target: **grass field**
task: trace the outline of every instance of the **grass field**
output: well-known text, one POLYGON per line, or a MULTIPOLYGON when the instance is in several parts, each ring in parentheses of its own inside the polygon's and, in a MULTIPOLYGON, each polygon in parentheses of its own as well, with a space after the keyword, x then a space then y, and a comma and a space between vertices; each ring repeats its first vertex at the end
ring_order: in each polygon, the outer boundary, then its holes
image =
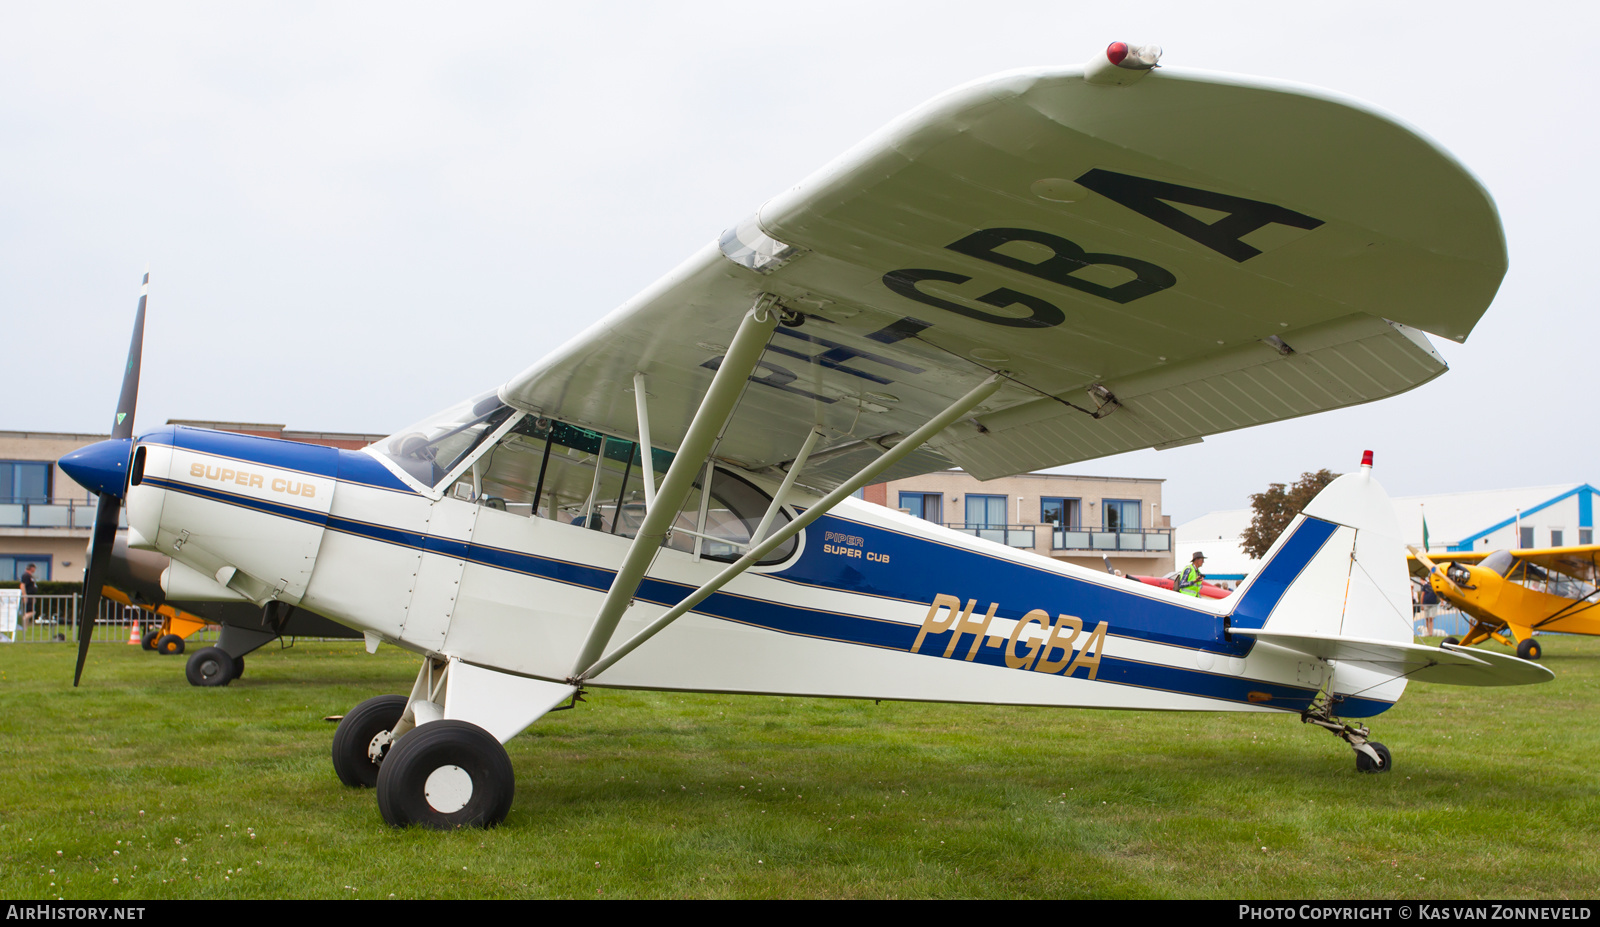
POLYGON ((224 690, 190 688, 179 659, 116 644, 92 650, 83 688, 71 689, 72 648, 55 644, 0 647, 0 893, 9 898, 867 898, 1299 898, 1591 898, 1600 893, 1600 639, 1546 638, 1555 683, 1511 690, 1412 685, 1401 705, 1374 720, 1374 735, 1394 751, 1395 771, 1381 777, 1356 774, 1351 750, 1331 736, 1287 716, 1131 713, 596 691, 576 710, 551 714, 507 745, 519 780, 510 819, 495 831, 439 833, 385 827, 371 792, 346 789, 334 778, 328 756, 334 716, 373 694, 408 691, 418 659, 389 647, 370 657, 355 643, 311 643, 250 655, 245 677, 224 690))

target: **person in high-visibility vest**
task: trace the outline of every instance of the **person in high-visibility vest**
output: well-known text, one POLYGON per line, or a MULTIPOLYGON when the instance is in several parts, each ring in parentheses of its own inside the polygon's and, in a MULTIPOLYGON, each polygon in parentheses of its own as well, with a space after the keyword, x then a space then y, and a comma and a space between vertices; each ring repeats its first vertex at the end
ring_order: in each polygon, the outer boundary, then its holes
POLYGON ((1187 565, 1179 574, 1175 584, 1175 590, 1179 593, 1196 597, 1200 597, 1204 575, 1201 570, 1205 559, 1203 552, 1196 551, 1193 556, 1191 564, 1187 565))

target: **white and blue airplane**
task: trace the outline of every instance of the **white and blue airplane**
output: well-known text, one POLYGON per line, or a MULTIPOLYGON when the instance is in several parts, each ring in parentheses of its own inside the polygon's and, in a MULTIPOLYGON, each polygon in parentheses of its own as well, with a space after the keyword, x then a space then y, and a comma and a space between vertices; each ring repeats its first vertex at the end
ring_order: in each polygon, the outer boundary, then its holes
POLYGON ((1115 43, 1084 67, 1017 70, 961 86, 914 110, 765 205, 636 297, 520 376, 357 452, 175 426, 132 434, 144 297, 112 439, 64 458, 61 466, 101 498, 85 591, 93 598, 120 507, 126 507, 131 545, 171 557, 162 585, 170 599, 300 606, 425 657, 410 695, 374 697, 348 712, 333 739, 334 770, 350 786, 375 786, 381 815, 393 825, 495 825, 509 813, 515 777, 502 743, 591 687, 1133 709, 1280 712, 1327 729, 1353 746, 1359 770, 1388 772, 1391 754, 1355 722, 1390 708, 1411 679, 1482 686, 1547 681, 1547 669, 1501 654, 1413 644, 1406 558, 1398 524, 1367 462, 1326 489, 1280 538, 1258 572, 1229 599, 1195 599, 1016 551, 852 498, 867 483, 957 466, 983 479, 1136 449, 1194 444, 1207 435, 1380 399, 1426 383, 1447 369, 1423 332, 1463 341, 1494 298, 1507 264, 1493 200, 1469 172, 1431 141, 1364 104, 1304 86, 1155 67, 1160 49, 1115 43))

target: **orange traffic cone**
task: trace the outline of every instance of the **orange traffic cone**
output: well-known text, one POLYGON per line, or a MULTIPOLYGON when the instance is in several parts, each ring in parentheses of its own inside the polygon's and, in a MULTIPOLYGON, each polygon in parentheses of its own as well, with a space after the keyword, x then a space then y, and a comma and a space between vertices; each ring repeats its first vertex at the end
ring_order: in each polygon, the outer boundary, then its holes
POLYGON ((129 635, 127 643, 131 645, 139 645, 141 642, 140 630, 141 626, 137 620, 130 623, 129 635))

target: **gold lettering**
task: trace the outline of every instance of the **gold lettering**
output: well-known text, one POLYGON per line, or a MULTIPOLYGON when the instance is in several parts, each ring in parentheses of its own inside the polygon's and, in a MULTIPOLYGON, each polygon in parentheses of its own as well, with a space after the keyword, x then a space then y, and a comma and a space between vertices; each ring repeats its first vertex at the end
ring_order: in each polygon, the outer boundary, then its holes
POLYGON ((203 478, 205 475, 205 469, 203 464, 197 462, 192 464, 190 468, 190 474, 192 477, 203 478))
POLYGON ((248 485, 252 487, 263 487, 263 478, 257 474, 250 474, 248 485))
POLYGON ((1030 638, 1028 642, 1028 653, 1022 657, 1017 656, 1016 647, 1025 628, 1030 624, 1036 624, 1045 629, 1049 628, 1048 613, 1041 609, 1036 609, 1029 612, 1016 623, 1009 638, 1004 656, 1007 666, 1014 669, 1027 669, 1038 652, 1041 643, 1030 638))
POLYGON ((286 488, 286 481, 281 478, 274 478, 271 485, 271 489, 275 492, 284 492, 286 488))
POLYGON ((1082 631, 1082 621, 1074 616, 1061 614, 1049 637, 1045 642, 1039 658, 1033 669, 1038 672, 1053 674, 1060 672, 1071 661, 1073 654, 1072 645, 1082 631), (1064 652, 1059 660, 1050 660, 1050 652, 1059 647, 1064 652), (1065 641, 1061 641, 1061 631, 1067 627, 1071 627, 1071 635, 1065 641))
POLYGON ((1087 678, 1091 680, 1096 678, 1108 625, 1106 621, 1101 621, 1094 630, 1065 674, 1069 676, 1080 666, 1087 668, 1088 672, 1087 678), (1093 655, 1089 656, 1092 648, 1093 655))
POLYGON ((308 498, 313 498, 315 495, 315 485, 308 483, 306 483, 303 488, 302 495, 308 498))
POLYGON ((951 657, 962 634, 962 627, 967 621, 976 604, 977 599, 972 599, 967 602, 963 611, 960 616, 959 621, 953 622, 952 626, 954 630, 943 656, 947 658, 951 657))
POLYGON ((965 632, 974 633, 974 638, 965 659, 967 662, 973 661, 984 636, 992 623, 999 605, 992 602, 985 617, 980 621, 965 621, 958 627, 956 636, 958 637, 965 632))
POLYGON ((231 469, 223 469, 221 471, 220 480, 224 482, 231 481, 234 479, 235 471, 231 469))
POLYGON ((934 598, 933 602, 910 652, 917 653, 925 638, 931 632, 937 634, 947 631, 956 618, 957 610, 962 605, 958 597, 938 593, 934 598), (935 620, 942 608, 948 609, 945 620, 941 622, 935 620))
POLYGON ((235 482, 244 486, 248 486, 250 475, 247 471, 239 471, 236 475, 235 482))
POLYGON ((208 465, 205 470, 205 476, 207 479, 216 480, 220 479, 222 471, 220 468, 214 468, 208 465))

